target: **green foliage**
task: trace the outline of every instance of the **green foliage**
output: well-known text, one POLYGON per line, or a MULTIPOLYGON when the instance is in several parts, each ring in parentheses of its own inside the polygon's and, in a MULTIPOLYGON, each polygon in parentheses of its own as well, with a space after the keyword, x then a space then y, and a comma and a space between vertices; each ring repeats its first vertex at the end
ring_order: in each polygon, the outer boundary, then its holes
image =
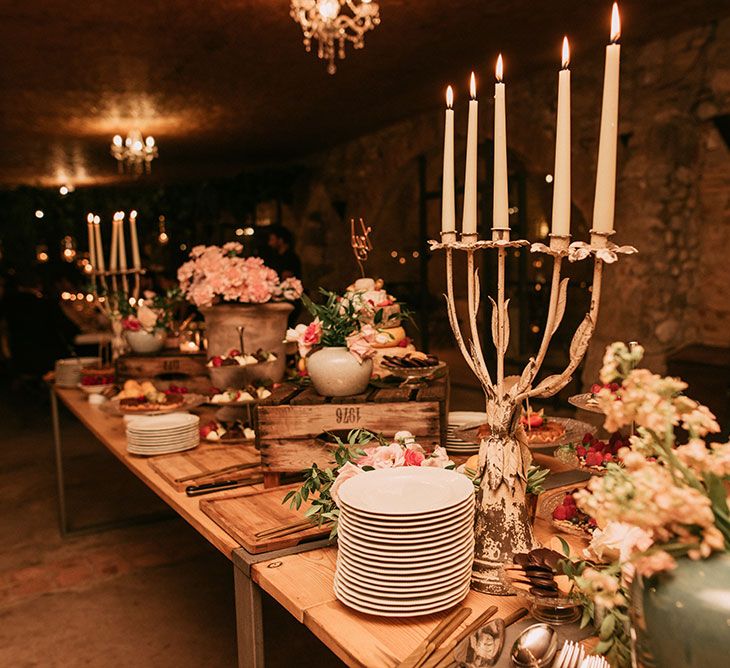
POLYGON ((374 441, 379 445, 384 445, 384 439, 379 435, 364 429, 353 429, 348 434, 345 442, 335 434, 331 434, 335 441, 336 445, 333 451, 334 461, 334 466, 323 469, 314 464, 303 472, 304 478, 302 486, 297 490, 292 490, 284 496, 282 503, 290 502, 290 508, 299 510, 303 504, 311 499, 311 506, 304 514, 312 523, 321 526, 332 521, 334 525, 330 535, 331 539, 336 535, 339 510, 331 496, 331 488, 339 471, 346 463, 354 461, 365 454, 363 448, 374 441))
POLYGON ((550 473, 549 469, 540 467, 535 465, 531 465, 528 470, 527 477, 526 492, 529 494, 538 495, 545 491, 544 484, 547 478, 550 473))
POLYGON ((346 338, 357 330, 360 325, 354 305, 349 300, 342 300, 338 294, 320 288, 320 292, 325 299, 324 303, 317 304, 304 294, 302 296, 302 302, 309 312, 322 323, 322 334, 321 345, 328 347, 338 347, 346 345, 346 338))

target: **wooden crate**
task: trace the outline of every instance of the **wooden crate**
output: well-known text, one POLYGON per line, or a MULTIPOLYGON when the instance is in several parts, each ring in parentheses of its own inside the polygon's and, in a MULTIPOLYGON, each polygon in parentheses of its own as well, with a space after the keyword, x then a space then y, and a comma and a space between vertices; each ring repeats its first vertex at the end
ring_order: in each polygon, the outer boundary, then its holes
POLYGON ((392 437, 399 430, 411 431, 427 452, 444 443, 447 420, 446 413, 448 402, 448 378, 444 377, 422 388, 370 389, 362 394, 348 397, 326 398, 321 396, 311 387, 303 389, 287 384, 277 387, 270 397, 258 405, 255 412, 256 443, 261 452, 265 487, 279 486, 281 474, 297 473, 315 463, 320 466, 327 466, 332 460, 331 449, 316 438, 325 431, 364 428, 392 437))
POLYGON ((169 384, 183 385, 194 391, 206 393, 211 385, 206 364, 206 354, 188 354, 171 351, 150 355, 125 354, 119 357, 116 362, 116 376, 118 381, 122 382, 128 379, 145 380, 150 380, 154 382, 160 387, 165 387, 169 384))

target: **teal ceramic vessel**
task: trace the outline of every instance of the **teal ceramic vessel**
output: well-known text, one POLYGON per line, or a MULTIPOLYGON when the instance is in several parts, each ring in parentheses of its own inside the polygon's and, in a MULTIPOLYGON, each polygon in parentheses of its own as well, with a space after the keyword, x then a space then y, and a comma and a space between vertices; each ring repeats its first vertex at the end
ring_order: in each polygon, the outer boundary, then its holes
POLYGON ((637 576, 632 584, 631 597, 631 616, 634 639, 634 655, 639 668, 712 668, 730 665, 730 554, 720 554, 705 560, 693 561, 686 558, 680 559, 674 571, 647 579, 637 576))

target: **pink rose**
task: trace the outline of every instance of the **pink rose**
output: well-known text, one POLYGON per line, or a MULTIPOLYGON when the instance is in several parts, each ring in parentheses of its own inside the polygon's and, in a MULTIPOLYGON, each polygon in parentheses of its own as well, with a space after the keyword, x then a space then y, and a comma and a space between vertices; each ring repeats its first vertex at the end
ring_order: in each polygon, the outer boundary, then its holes
POLYGON ((352 334, 346 338, 346 345, 350 353, 354 355, 362 365, 364 360, 373 357, 375 354, 372 344, 378 332, 370 325, 366 324, 358 331, 352 334))
POLYGON ((413 449, 405 449, 405 466, 421 466, 425 458, 423 454, 417 450, 413 449))
POLYGON ((330 489, 331 498, 339 505, 339 500, 338 491, 340 486, 347 480, 363 472, 362 469, 348 461, 339 469, 338 474, 330 489))
POLYGON ((141 323, 135 317, 130 315, 122 319, 121 323, 124 330, 133 331, 140 331, 142 327, 141 323))
POLYGON ((302 336, 302 342, 306 345, 311 347, 318 344, 321 340, 322 328, 322 322, 316 317, 313 322, 308 325, 305 329, 302 336))
POLYGON ((376 469, 389 468, 403 466, 405 462, 405 449, 400 445, 395 442, 387 446, 381 446, 375 449, 372 455, 372 466, 376 469))

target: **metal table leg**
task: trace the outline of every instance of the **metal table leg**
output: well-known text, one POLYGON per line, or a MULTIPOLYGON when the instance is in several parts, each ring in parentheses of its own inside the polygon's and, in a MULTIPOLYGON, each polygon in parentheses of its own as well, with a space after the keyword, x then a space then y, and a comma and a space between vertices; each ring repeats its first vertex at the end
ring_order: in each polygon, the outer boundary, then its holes
MULTIPOLYGON (((251 570, 253 565, 263 561, 270 561, 293 554, 309 551, 332 545, 332 541, 328 538, 298 544, 289 548, 257 554, 253 554, 242 548, 233 551, 232 558, 234 570, 238 660, 238 668, 264 668, 264 642, 261 591, 258 585, 251 579, 251 570)), ((272 562, 271 566, 277 566, 276 562, 272 562)))
POLYGON ((62 537, 73 535, 81 535, 146 523, 170 519, 177 515, 169 511, 152 513, 114 521, 96 523, 82 527, 74 528, 70 527, 66 499, 66 492, 59 410, 58 398, 51 385, 50 392, 51 406, 57 493, 59 530, 62 537))

